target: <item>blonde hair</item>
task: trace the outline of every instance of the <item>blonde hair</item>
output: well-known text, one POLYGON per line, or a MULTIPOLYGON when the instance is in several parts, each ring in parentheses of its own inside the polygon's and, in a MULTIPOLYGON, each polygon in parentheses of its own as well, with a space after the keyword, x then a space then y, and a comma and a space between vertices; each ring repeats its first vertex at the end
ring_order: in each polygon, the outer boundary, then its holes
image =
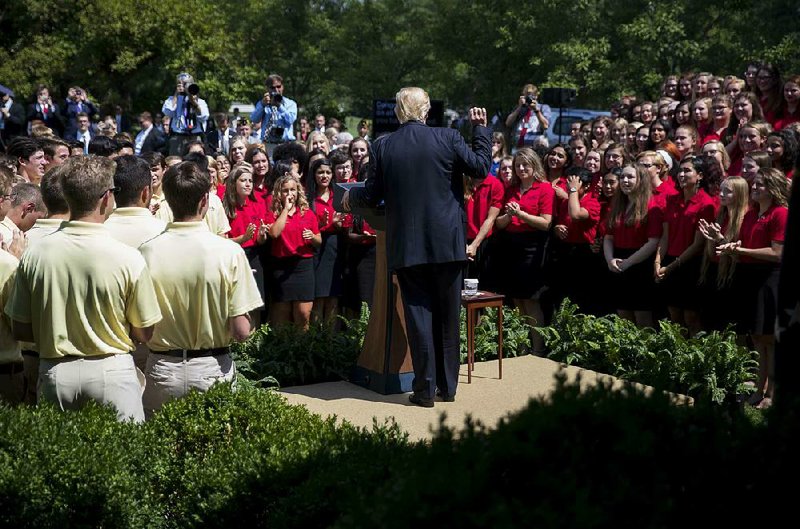
POLYGON ((536 181, 544 181, 546 178, 546 174, 541 159, 533 149, 529 147, 525 147, 518 150, 513 157, 512 185, 520 185, 520 180, 516 172, 517 160, 520 159, 529 165, 533 168, 533 176, 536 181))
POLYGON ((419 121, 424 122, 431 106, 428 93, 423 89, 416 87, 406 87, 399 90, 396 95, 396 100, 395 113, 400 123, 405 123, 409 121, 419 121))
POLYGON ((326 134, 322 132, 316 131, 312 131, 308 136, 306 143, 306 151, 310 154, 313 149, 312 146, 313 143, 316 138, 324 138, 327 148, 326 155, 330 152, 330 141, 326 134))
POLYGON ((282 211, 284 206, 280 196, 281 190, 283 185, 288 182, 291 181, 296 184, 297 194, 297 198, 294 206, 302 213, 309 209, 309 204, 306 197, 304 188, 296 178, 289 173, 278 178, 274 184, 272 193, 273 197, 271 208, 276 217, 282 211))
MULTIPOLYGON (((727 220, 727 228, 723 236, 722 244, 734 242, 739 240, 741 226, 749 205, 750 186, 745 179, 739 176, 732 176, 723 181, 721 185, 729 185, 733 193, 732 206, 721 206, 716 222, 723 227, 727 220)), ((724 253, 719 258, 719 264, 716 283, 718 288, 723 288, 730 284, 734 275, 737 260, 734 256, 724 253)), ((716 249, 711 245, 707 245, 703 257, 700 283, 705 282, 708 269, 716 249)))

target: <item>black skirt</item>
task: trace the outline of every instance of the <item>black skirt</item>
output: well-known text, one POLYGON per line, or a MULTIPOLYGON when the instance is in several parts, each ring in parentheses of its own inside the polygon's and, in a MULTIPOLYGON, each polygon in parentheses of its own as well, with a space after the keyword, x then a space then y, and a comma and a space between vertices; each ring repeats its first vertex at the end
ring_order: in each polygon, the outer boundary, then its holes
POLYGON ((345 253, 343 244, 340 253, 340 237, 334 233, 322 234, 322 242, 320 247, 316 250, 313 258, 315 279, 314 298, 333 297, 338 297, 342 295, 343 285, 343 279, 345 264, 344 259, 345 253))
POLYGON ((493 279, 496 283, 499 292, 512 299, 537 299, 545 284, 543 265, 548 232, 540 231, 512 232, 499 231, 492 236, 497 238, 496 247, 497 254, 492 256, 493 268, 493 279))
MULTIPOLYGON (((665 306, 688 310, 700 310, 703 301, 701 296, 703 291, 698 286, 702 261, 702 255, 697 255, 672 270, 657 286, 659 301, 665 306)), ((677 260, 672 256, 666 256, 661 263, 662 268, 677 260)))
POLYGON ((596 312, 595 301, 598 296, 597 287, 598 283, 591 278, 591 265, 597 254, 592 253, 589 243, 583 244, 569 243, 552 238, 548 257, 548 271, 547 276, 550 295, 555 309, 559 307, 564 299, 568 298, 579 306, 581 313, 592 313, 596 312))
POLYGON ((314 300, 315 287, 313 262, 313 258, 289 257, 285 258, 276 258, 272 260, 272 302, 286 302, 297 301, 310 302, 314 300))
POLYGON ((262 299, 267 303, 265 296, 265 287, 264 268, 262 262, 261 254, 259 246, 250 246, 243 249, 249 263, 256 282, 259 293, 262 299))
MULTIPOLYGON (((620 273, 609 272, 609 289, 607 293, 609 301, 617 310, 638 311, 654 310, 654 262, 652 256, 620 273)), ((614 258, 626 259, 635 253, 639 249, 622 249, 614 248, 614 258)))
POLYGON ((777 291, 779 276, 779 266, 769 263, 738 263, 735 270, 729 301, 738 315, 737 319, 738 327, 744 332, 756 335, 773 336, 777 310, 777 291))

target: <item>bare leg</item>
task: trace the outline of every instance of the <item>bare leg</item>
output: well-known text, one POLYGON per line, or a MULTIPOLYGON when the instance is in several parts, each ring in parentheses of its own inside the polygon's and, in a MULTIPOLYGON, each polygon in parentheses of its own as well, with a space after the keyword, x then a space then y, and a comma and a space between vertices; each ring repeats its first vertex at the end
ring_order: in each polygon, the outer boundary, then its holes
POLYGON ((306 302, 296 301, 292 303, 292 316, 294 324, 304 330, 308 330, 309 326, 313 304, 313 302, 306 302))
POLYGON ((273 302, 270 312, 271 323, 275 326, 292 322, 292 302, 273 302))

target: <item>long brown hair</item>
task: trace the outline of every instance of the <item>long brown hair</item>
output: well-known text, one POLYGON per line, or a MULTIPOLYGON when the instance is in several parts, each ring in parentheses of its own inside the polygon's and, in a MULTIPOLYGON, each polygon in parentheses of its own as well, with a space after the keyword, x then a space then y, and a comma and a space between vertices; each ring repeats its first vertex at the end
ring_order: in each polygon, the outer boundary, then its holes
POLYGON ((616 223, 622 221, 627 226, 631 226, 646 221, 648 213, 648 207, 651 197, 651 179, 646 169, 642 166, 638 164, 625 164, 622 169, 632 168, 636 171, 637 177, 637 181, 635 186, 628 195, 623 193, 621 187, 618 187, 612 200, 611 213, 608 218, 608 225, 610 229, 613 229, 616 223))
MULTIPOLYGON (((227 182, 224 195, 222 200, 224 209, 227 216, 231 220, 236 218, 236 211, 238 204, 238 197, 236 189, 236 183, 239 177, 248 173, 252 177, 252 166, 246 162, 242 162, 230 172, 227 182)), ((255 184, 250 194, 246 199, 256 201, 254 194, 255 190, 255 184)))
MULTIPOLYGON (((748 209, 750 186, 745 179, 739 176, 732 176, 723 181, 723 185, 729 185, 733 193, 732 206, 721 206, 716 221, 722 227, 727 223, 727 228, 723 236, 722 244, 738 241, 743 220, 748 209)), ((719 259, 719 265, 716 283, 718 288, 723 288, 731 283, 734 273, 737 260, 734 256, 723 253, 719 259)), ((700 284, 705 283, 710 263, 714 256, 715 248, 711 245, 706 245, 702 264, 700 284)))

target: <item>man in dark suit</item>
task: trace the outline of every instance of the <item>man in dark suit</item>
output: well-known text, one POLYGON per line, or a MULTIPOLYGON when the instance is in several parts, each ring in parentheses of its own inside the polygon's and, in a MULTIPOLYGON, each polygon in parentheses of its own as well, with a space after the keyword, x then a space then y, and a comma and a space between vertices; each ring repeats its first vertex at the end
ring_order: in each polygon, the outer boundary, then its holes
POLYGON ((374 206, 385 200, 387 221, 387 260, 389 268, 396 272, 403 300, 405 317, 414 370, 413 393, 409 398, 412 403, 432 408, 437 386, 442 400, 454 401, 458 380, 460 342, 459 319, 463 265, 467 261, 463 179, 464 174, 480 180, 487 176, 491 162, 491 132, 486 126, 486 111, 482 108, 470 108, 470 120, 474 126, 472 150, 456 130, 428 127, 425 122, 430 106, 428 94, 419 87, 402 88, 397 94, 395 112, 401 125, 397 131, 374 141, 370 150, 369 174, 364 188, 351 190, 343 199, 343 206, 374 206))
POLYGON ((230 139, 236 135, 236 131, 230 128, 227 114, 220 112, 213 115, 217 127, 206 135, 206 144, 210 153, 218 152, 222 152, 227 156, 230 146, 230 139))
POLYGON ((141 128, 140 132, 136 135, 134 143, 134 153, 138 155, 150 152, 159 152, 163 154, 166 150, 166 138, 159 128, 154 126, 153 118, 150 112, 144 111, 139 116, 139 123, 141 128))

